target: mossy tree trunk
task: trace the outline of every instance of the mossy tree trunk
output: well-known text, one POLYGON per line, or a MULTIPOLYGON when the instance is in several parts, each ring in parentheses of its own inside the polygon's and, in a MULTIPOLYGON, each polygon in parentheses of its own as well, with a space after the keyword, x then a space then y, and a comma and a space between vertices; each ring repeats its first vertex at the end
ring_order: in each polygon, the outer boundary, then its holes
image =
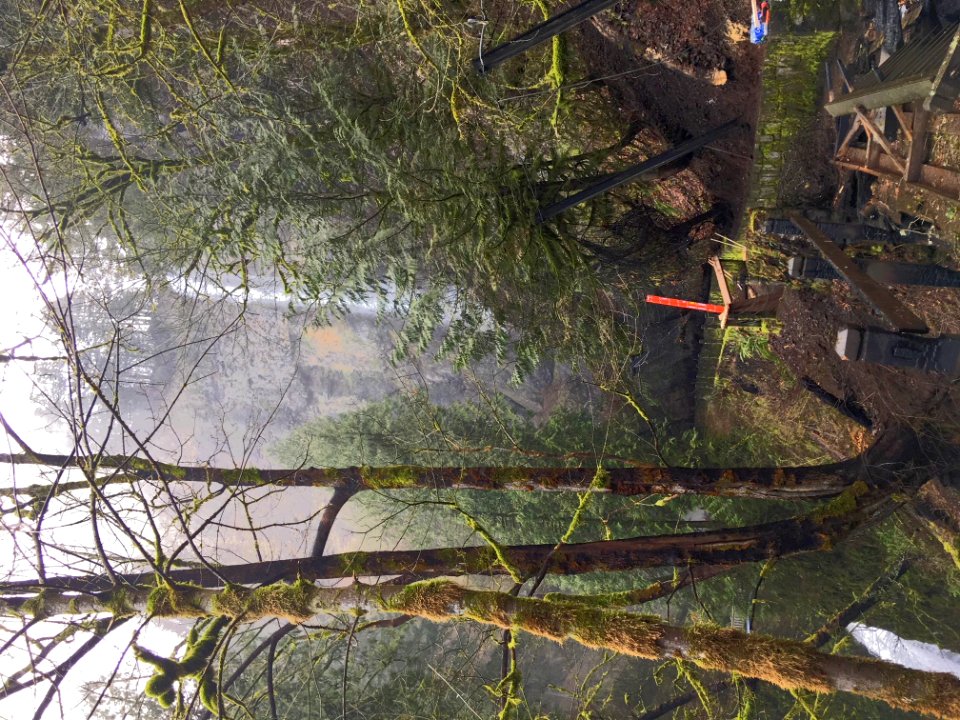
MULTIPOLYGON (((261 486, 331 488, 348 488, 354 490, 425 489, 542 491, 592 491, 626 496, 656 494, 690 494, 763 499, 823 499, 837 496, 872 468, 902 460, 905 444, 890 432, 861 456, 840 462, 816 466, 745 468, 660 467, 645 465, 604 469, 561 467, 436 467, 418 466, 275 469, 234 469, 172 465, 150 462, 130 456, 104 456, 97 459, 97 471, 113 471, 112 478, 108 472, 102 482, 130 483, 149 480, 209 483, 229 487, 261 486)), ((88 459, 76 455, 22 454, 0 454, 0 463, 46 465, 55 468, 90 465, 88 459)), ((50 493, 49 486, 37 485, 17 489, 17 495, 50 493)), ((57 492, 83 490, 85 482, 60 483, 57 492)))
POLYGON ((960 568, 960 492, 934 479, 924 484, 917 494, 913 507, 916 513, 926 528, 936 539, 959 570, 960 568))
MULTIPOLYGON (((301 578, 324 580, 366 576, 401 576, 412 579, 482 574, 493 575, 510 574, 528 578, 536 576, 545 565, 548 573, 563 575, 657 567, 684 567, 692 565, 728 566, 798 553, 828 549, 855 529, 887 517, 899 504, 890 488, 872 488, 859 481, 841 495, 816 510, 792 518, 740 528, 561 545, 554 544, 426 549, 399 551, 357 552, 221 566, 214 573, 207 568, 176 569, 163 575, 168 582, 218 588, 226 582, 247 585, 301 578)), ((96 592, 109 590, 116 585, 113 578, 106 576, 47 578, 46 585, 64 590, 96 592)), ((155 574, 146 572, 118 576, 124 586, 141 587, 154 582, 155 574)), ((37 582, 26 581, 2 584, 7 591, 37 587, 37 582)))
POLYGON ((442 622, 462 617, 498 627, 524 631, 561 642, 569 639, 591 647, 649 659, 684 658, 703 668, 755 678, 785 689, 829 693, 845 691, 883 702, 895 708, 947 719, 960 717, 960 678, 944 673, 927 673, 876 660, 822 653, 804 643, 707 626, 688 628, 673 626, 656 617, 607 610, 578 603, 517 597, 504 593, 473 591, 444 580, 415 585, 384 602, 385 608, 442 622))
POLYGON ((709 626, 681 627, 666 623, 660 617, 613 610, 586 601, 521 597, 502 592, 473 590, 443 579, 402 586, 353 586, 345 588, 321 588, 301 580, 292 585, 281 583, 254 589, 232 587, 218 590, 196 588, 123 590, 107 595, 68 595, 49 591, 28 601, 7 598, 6 612, 54 614, 104 612, 126 615, 136 613, 172 617, 226 616, 249 622, 276 616, 300 623, 320 613, 384 612, 425 618, 439 623, 463 618, 504 629, 526 632, 560 642, 571 640, 589 647, 647 659, 683 658, 703 668, 765 681, 784 689, 828 693, 845 691, 883 702, 895 708, 947 719, 960 717, 960 679, 946 673, 926 673, 877 660, 823 653, 804 643, 709 626))

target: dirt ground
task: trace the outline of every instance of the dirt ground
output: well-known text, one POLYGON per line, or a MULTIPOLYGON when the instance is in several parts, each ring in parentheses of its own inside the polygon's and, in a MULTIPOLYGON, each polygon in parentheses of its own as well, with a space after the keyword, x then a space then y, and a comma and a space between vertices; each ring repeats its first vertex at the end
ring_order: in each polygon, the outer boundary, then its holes
MULTIPOLYGON (((740 41, 746 18, 743 1, 702 1, 680 14, 672 4, 625 6, 619 18, 607 17, 581 29, 577 40, 596 77, 625 73, 650 57, 668 61, 668 69, 626 75, 608 81, 624 112, 659 129, 667 141, 676 142, 734 117, 744 125, 715 151, 701 153, 690 169, 707 195, 732 207, 734 219, 717 230, 732 237, 743 221, 752 165, 753 135, 758 113, 763 50, 740 41)), ((789 283, 778 316, 780 328, 768 337, 775 359, 734 359, 726 361, 726 419, 715 419, 718 425, 738 428, 737 408, 766 402, 772 410, 761 417, 763 422, 776 422, 776 407, 803 407, 796 413, 784 411, 782 434, 789 441, 788 423, 803 425, 802 415, 809 409, 810 423, 794 428, 797 435, 810 434, 828 454, 848 453, 862 441, 862 434, 836 424, 828 429, 845 438, 826 444, 815 430, 829 424, 822 419, 832 413, 798 384, 799 378, 809 378, 837 397, 857 400, 878 428, 904 423, 960 429, 960 386, 942 377, 921 372, 843 361, 834 350, 841 326, 884 327, 884 323, 845 282, 821 282, 809 287, 786 278, 786 259, 798 249, 773 237, 762 238, 772 279, 789 283)), ((805 162, 789 179, 797 188, 788 195, 804 206, 828 207, 841 178, 830 158, 835 135, 832 119, 822 111, 815 127, 816 141, 805 142, 805 162)), ((916 248, 894 248, 881 256, 902 261, 933 261, 955 268, 960 257, 960 205, 939 199, 903 197, 897 208, 934 222, 944 241, 929 257, 914 258, 916 248)), ((899 288, 893 292, 930 325, 932 335, 960 334, 960 290, 899 288)), ((960 169, 960 121, 956 115, 938 120, 930 160, 960 169)), ((845 29, 837 49, 849 61, 868 22, 861 17, 845 29)), ((888 184, 877 184, 877 195, 890 202, 888 184)))
MULTIPOLYGON (((830 393, 841 398, 853 397, 862 405, 878 428, 903 423, 918 425, 933 421, 940 425, 960 429, 960 385, 935 374, 842 360, 835 352, 837 333, 843 325, 883 327, 883 323, 845 282, 833 281, 820 288, 796 289, 785 296, 777 317, 783 324, 781 332, 771 340, 772 349, 798 377, 809 377, 830 393)), ((960 333, 960 294, 957 290, 897 288, 896 295, 934 329, 933 335, 960 333)))
POLYGON ((669 143, 678 143, 735 118, 741 123, 728 136, 696 154, 688 170, 678 176, 681 187, 673 190, 673 197, 692 189, 681 184, 700 183, 707 198, 729 207, 728 219, 718 229, 725 234, 732 234, 741 215, 750 179, 755 124, 758 116, 762 51, 745 40, 750 6, 739 0, 692 0, 679 13, 674 3, 623 3, 618 17, 608 12, 579 27, 574 39, 579 55, 586 59, 591 77, 604 78, 628 122, 639 122, 656 130, 669 143))
MULTIPOLYGON (((673 3, 623 3, 617 13, 605 13, 570 34, 578 54, 587 64, 589 76, 608 87, 626 123, 636 122, 646 127, 647 142, 675 144, 734 118, 740 125, 727 137, 697 154, 688 169, 656 187, 656 200, 678 210, 680 222, 715 202, 728 208, 728 215, 708 230, 733 238, 747 216, 746 201, 753 167, 754 133, 759 112, 763 50, 745 41, 749 6, 742 0, 693 0, 679 13, 673 3)), ((781 404, 796 400, 796 379, 807 377, 838 397, 856 399, 879 427, 906 422, 917 424, 931 419, 960 427, 959 387, 938 376, 841 360, 834 350, 838 330, 844 325, 883 327, 883 322, 844 282, 821 283, 813 288, 790 284, 778 315, 782 328, 770 337, 770 347, 777 357, 777 372, 784 370, 794 378, 794 386, 784 395, 784 384, 767 382, 772 366, 762 361, 735 362, 733 388, 747 388, 739 400, 751 403, 751 393, 779 392, 781 404)), ((806 142, 805 162, 789 179, 796 184, 796 200, 802 204, 828 206, 840 179, 827 149, 833 145, 833 122, 821 112, 816 141, 806 142)), ((899 298, 927 321, 934 334, 960 334, 960 292, 952 289, 896 288, 899 298)), ((934 221, 955 246, 960 223, 960 209, 927 202, 923 215, 934 221)), ((867 22, 862 18, 844 31, 837 48, 846 56, 856 49, 867 22)), ((960 161, 960 141, 947 122, 939 134, 942 155, 954 152, 960 161)), ((765 238, 774 245, 772 260, 786 282, 786 259, 796 248, 776 247, 776 238, 765 238)), ((959 254, 948 250, 938 261, 954 267, 959 254)), ((910 260, 894 250, 890 259, 910 260)))
MULTIPOLYGON (((905 422, 914 425, 933 424, 955 430, 960 427, 960 385, 939 375, 841 360, 834 350, 838 330, 844 325, 884 328, 885 324, 846 282, 837 281, 793 288, 786 296, 777 316, 783 324, 781 333, 770 342, 778 355, 797 376, 808 376, 837 397, 855 397, 880 427, 905 422)), ((957 216, 960 205, 929 194, 908 192, 895 183, 886 180, 875 183, 874 196, 887 206, 932 222, 938 230, 939 239, 935 247, 925 249, 924 257, 915 257, 921 248, 906 246, 885 250, 879 257, 910 262, 934 262, 954 268, 958 268, 957 244, 960 228, 957 216)), ((929 325, 932 336, 960 334, 960 290, 948 288, 894 287, 894 294, 929 325)), ((928 163, 960 169, 960 115, 945 114, 934 118, 928 163)), ((859 24, 845 29, 836 49, 844 61, 852 63, 868 22, 864 20, 859 24)), ((834 170, 835 185, 839 184, 839 171, 834 170)), ((865 250, 876 255, 876 249, 865 250)))

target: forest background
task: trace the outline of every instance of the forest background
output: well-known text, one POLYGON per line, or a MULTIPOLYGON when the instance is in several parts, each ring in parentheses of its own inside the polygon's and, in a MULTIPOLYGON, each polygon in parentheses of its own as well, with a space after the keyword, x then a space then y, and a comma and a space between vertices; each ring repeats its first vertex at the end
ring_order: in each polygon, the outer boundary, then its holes
MULTIPOLYGON (((845 628, 855 620, 958 650, 956 536, 951 524, 957 431, 936 409, 910 418, 885 416, 874 438, 856 436, 834 417, 852 459, 832 457, 806 433, 791 437, 746 423, 727 435, 708 434, 692 422, 689 317, 642 307, 645 292, 693 292, 713 238, 736 230, 743 187, 717 188, 740 174, 754 118, 729 105, 685 128, 652 102, 633 108, 637 88, 615 80, 673 73, 718 92, 721 66, 692 52, 637 53, 628 8, 602 16, 598 37, 632 47, 630 70, 597 72, 594 35, 560 36, 497 72, 479 76, 471 66, 479 51, 552 13, 544 4, 171 2, 7 2, 1 9, 6 303, 17 315, 4 329, 3 423, 8 440, 2 511, 4 554, 1 713, 18 717, 372 717, 854 717, 957 716, 960 679, 865 661, 845 628), (690 161, 542 223, 538 210, 606 175, 733 118, 734 134, 690 161)), ((731 89, 759 61, 738 34, 738 7, 715 3, 716 27, 697 19, 705 48, 726 48, 731 89)), ((761 355, 785 385, 796 381, 760 339, 746 337, 739 351, 744 362, 761 355)))

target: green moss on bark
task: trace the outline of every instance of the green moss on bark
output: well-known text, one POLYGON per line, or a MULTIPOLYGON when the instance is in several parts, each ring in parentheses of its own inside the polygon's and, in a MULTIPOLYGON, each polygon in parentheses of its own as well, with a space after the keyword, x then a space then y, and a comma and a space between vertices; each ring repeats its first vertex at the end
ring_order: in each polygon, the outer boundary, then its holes
POLYGON ((313 601, 319 591, 312 583, 301 578, 292 584, 281 582, 255 589, 230 584, 214 597, 212 601, 213 609, 219 614, 248 621, 271 617, 280 617, 299 624, 314 616, 313 601))
POLYGON ((812 517, 816 522, 821 523, 829 518, 840 517, 851 514, 856 511, 859 505, 859 499, 869 493, 869 487, 863 480, 857 480, 839 495, 815 511, 812 517))
POLYGON ((196 602, 195 588, 189 585, 160 583, 148 596, 146 607, 148 616, 157 617, 179 617, 183 618, 207 616, 209 613, 196 602))
POLYGON ((398 489, 419 487, 421 468, 410 466, 394 466, 390 467, 361 467, 361 477, 365 486, 371 489, 398 489))
POLYGON ((686 630, 685 634, 688 648, 685 654, 689 659, 705 668, 727 672, 737 672, 747 676, 759 678, 785 689, 805 689, 817 692, 831 692, 835 690, 822 670, 822 656, 809 646, 802 643, 757 635, 746 637, 738 631, 726 628, 696 626, 686 630))

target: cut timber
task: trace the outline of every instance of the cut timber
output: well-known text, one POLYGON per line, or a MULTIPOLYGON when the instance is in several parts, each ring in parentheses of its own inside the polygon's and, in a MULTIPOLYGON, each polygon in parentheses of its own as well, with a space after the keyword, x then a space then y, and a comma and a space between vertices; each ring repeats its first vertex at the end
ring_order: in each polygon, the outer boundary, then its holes
POLYGON ((923 333, 928 332, 928 327, 923 321, 900 303, 889 290, 880 285, 866 274, 812 222, 798 212, 789 213, 790 220, 801 229, 810 241, 844 278, 882 315, 900 332, 923 333))
MULTIPOLYGON (((878 143, 883 149, 903 174, 906 170, 904 165, 896 155, 886 138, 883 132, 866 113, 866 111, 862 108, 858 106, 855 110, 857 117, 870 135, 873 142, 878 143)), ((874 162, 867 162, 873 166, 874 162)))
POLYGON ((866 149, 866 166, 870 168, 878 167, 881 147, 874 141, 873 135, 868 133, 866 149))
POLYGON ((832 202, 832 208, 837 211, 845 204, 847 195, 849 192, 854 180, 854 172, 848 169, 842 169, 841 177, 839 182, 837 191, 832 202))
POLYGON ((925 78, 909 78, 897 83, 891 83, 879 97, 870 96, 871 91, 876 92, 875 88, 859 93, 854 93, 844 96, 832 103, 828 103, 825 108, 831 116, 835 116, 854 113, 857 106, 874 109, 891 105, 915 101, 928 95, 932 84, 930 80, 925 78))
POLYGON ((837 154, 841 154, 848 148, 850 144, 862 130, 860 117, 855 117, 850 129, 838 149, 837 154))
MULTIPOLYGON (((930 112, 919 108, 912 116, 912 136, 903 178, 908 182, 915 182, 919 180, 926 153, 926 143, 930 112)), ((906 132, 906 123, 902 122, 902 126, 906 132)))
POLYGON ((894 113, 908 142, 912 142, 913 135, 912 133, 911 124, 907 119, 902 109, 899 105, 892 105, 891 109, 894 113))
POLYGON ((717 256, 712 256, 708 261, 714 271, 724 305, 730 305, 732 301, 725 275, 720 261, 717 256))
POLYGON ((720 324, 721 328, 726 326, 729 315, 729 311, 732 301, 724 272, 719 257, 713 255, 708 262, 714 271, 721 296, 723 300, 724 312, 720 314, 720 324))
POLYGON ((957 65, 956 59, 960 36, 960 25, 952 25, 942 30, 930 33, 900 48, 876 68, 851 80, 845 77, 845 84, 849 92, 827 103, 824 108, 833 116, 855 113, 856 108, 877 109, 913 102, 928 110, 949 110, 957 97, 960 86, 956 83, 957 65))
POLYGON ((836 62, 839 73, 847 92, 853 92, 854 88, 849 78, 847 69, 840 59, 837 57, 836 62))
POLYGON ((577 205, 595 198, 619 186, 637 180, 643 179, 663 167, 682 159, 704 146, 724 136, 739 124, 739 120, 731 120, 698 136, 683 142, 673 148, 636 165, 613 175, 583 190, 538 211, 538 222, 542 223, 577 205))
POLYGON ((476 71, 482 74, 490 71, 510 58, 517 56, 588 19, 594 15, 616 4, 616 0, 586 0, 586 1, 547 20, 507 42, 497 46, 484 53, 482 49, 478 57, 472 62, 476 71))
MULTIPOLYGON (((928 191, 946 200, 957 202, 960 197, 960 174, 951 170, 926 164, 921 164, 916 182, 912 180, 907 186, 928 191)), ((866 166, 867 157, 864 150, 850 147, 834 160, 835 164, 842 168, 863 172, 900 183, 903 179, 902 174, 888 156, 881 154, 876 165, 870 167, 866 166)), ((914 143, 918 142, 915 136, 914 143)))

